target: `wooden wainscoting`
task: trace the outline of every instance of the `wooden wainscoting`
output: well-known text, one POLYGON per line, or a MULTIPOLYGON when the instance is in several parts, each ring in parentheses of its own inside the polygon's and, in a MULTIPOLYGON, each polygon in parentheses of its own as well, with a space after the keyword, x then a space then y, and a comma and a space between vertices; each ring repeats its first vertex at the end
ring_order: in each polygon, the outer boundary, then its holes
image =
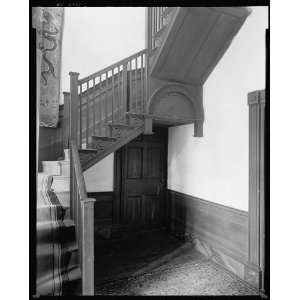
POLYGON ((112 221, 113 211, 113 204, 114 192, 113 191, 109 192, 89 192, 87 197, 96 199, 95 203, 94 204, 94 228, 95 234, 99 234, 105 238, 110 238, 111 232, 112 221))
POLYGON ((255 271, 252 266, 248 264, 248 213, 243 211, 225 206, 188 195, 170 190, 168 189, 166 223, 170 232, 178 236, 183 236, 194 239, 196 249, 216 262, 222 265, 227 269, 234 273, 242 279, 246 281, 249 270, 255 271))

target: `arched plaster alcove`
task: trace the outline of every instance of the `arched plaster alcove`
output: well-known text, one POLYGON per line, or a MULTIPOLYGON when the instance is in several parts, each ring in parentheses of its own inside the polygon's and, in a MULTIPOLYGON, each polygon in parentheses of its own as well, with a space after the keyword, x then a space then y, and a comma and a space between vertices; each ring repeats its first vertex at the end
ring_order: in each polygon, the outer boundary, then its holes
POLYGON ((147 113, 155 117, 167 118, 173 120, 175 125, 177 119, 179 123, 185 124, 192 123, 196 124, 195 125, 195 136, 202 136, 202 130, 204 117, 203 117, 202 94, 201 97, 197 97, 190 92, 184 85, 175 83, 171 83, 173 84, 168 84, 155 90, 148 101, 146 109, 147 113))

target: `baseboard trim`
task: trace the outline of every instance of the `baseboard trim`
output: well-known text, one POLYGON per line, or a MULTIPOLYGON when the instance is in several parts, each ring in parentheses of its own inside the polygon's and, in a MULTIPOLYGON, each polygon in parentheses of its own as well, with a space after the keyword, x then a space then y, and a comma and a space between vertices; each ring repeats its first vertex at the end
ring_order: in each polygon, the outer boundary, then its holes
POLYGON ((167 222, 170 232, 178 237, 182 236, 184 238, 193 240, 197 250, 240 278, 258 290, 261 276, 261 271, 258 266, 249 263, 248 258, 248 213, 244 211, 229 207, 174 191, 168 190, 168 218, 167 222))

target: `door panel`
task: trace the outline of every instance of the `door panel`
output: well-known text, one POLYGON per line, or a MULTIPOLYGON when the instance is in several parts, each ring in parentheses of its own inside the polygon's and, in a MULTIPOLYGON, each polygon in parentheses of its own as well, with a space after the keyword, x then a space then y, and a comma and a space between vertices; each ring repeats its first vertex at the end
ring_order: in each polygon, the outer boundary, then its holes
POLYGON ((128 179, 137 178, 141 178, 142 176, 142 167, 143 163, 142 158, 143 148, 141 147, 129 147, 131 148, 127 149, 127 177, 128 179))
POLYGON ((164 201, 166 185, 166 165, 167 129, 156 129, 155 135, 149 136, 142 135, 122 148, 121 156, 122 164, 121 203, 121 219, 125 224, 137 227, 154 227, 162 223, 164 212, 164 201))
POLYGON ((161 161, 161 151, 160 147, 148 147, 146 151, 146 160, 147 158, 146 165, 146 177, 156 178, 160 178, 161 170, 160 171, 161 161))
POLYGON ((141 212, 141 197, 135 196, 131 196, 127 197, 127 198, 125 219, 126 223, 133 224, 138 224, 141 212))

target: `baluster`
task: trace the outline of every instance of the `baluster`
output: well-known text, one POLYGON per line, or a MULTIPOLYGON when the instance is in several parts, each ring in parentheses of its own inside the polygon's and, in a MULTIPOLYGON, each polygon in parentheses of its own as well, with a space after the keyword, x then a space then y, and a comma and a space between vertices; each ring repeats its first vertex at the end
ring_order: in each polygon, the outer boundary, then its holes
MULTIPOLYGON (((105 107, 104 112, 104 123, 108 123, 108 109, 107 96, 108 90, 107 92, 108 82, 107 84, 108 78, 108 74, 106 71, 105 75, 105 79, 104 96, 104 103, 105 107)), ((108 128, 106 125, 106 132, 107 136, 109 133, 108 128)))
POLYGON ((161 7, 158 7, 158 32, 160 30, 161 26, 161 7))
POLYGON ((71 122, 70 115, 70 93, 68 92, 63 92, 64 98, 64 124, 63 122, 64 129, 64 135, 63 148, 65 149, 69 148, 69 139, 71 135, 70 128, 70 120, 71 122))
POLYGON ((140 71, 141 77, 141 112, 145 111, 144 110, 144 92, 143 94, 144 88, 144 77, 143 79, 144 73, 143 65, 144 59, 144 54, 142 54, 141 57, 141 73, 140 71))
POLYGON ((121 102, 121 77, 120 77, 121 75, 120 70, 121 72, 120 68, 120 64, 118 67, 118 109, 117 111, 118 121, 120 124, 120 118, 121 102))
POLYGON ((86 105, 86 148, 88 148, 88 140, 89 124, 89 93, 90 95, 89 87, 90 89, 89 83, 89 79, 87 82, 87 88, 86 105))
POLYGON ((113 124, 114 122, 114 117, 115 109, 114 111, 115 105, 114 106, 115 98, 115 76, 114 72, 115 68, 113 68, 111 72, 112 72, 112 91, 111 89, 112 96, 111 111, 112 109, 111 116, 111 120, 113 124))
POLYGON ((126 111, 130 110, 129 111, 133 110, 132 109, 132 97, 133 99, 132 94, 133 94, 132 91, 132 59, 130 59, 129 69, 130 67, 129 74, 129 95, 128 99, 129 107, 125 109, 127 110, 126 111))
POLYGON ((78 144, 77 133, 78 112, 78 81, 79 73, 73 72, 69 72, 70 78, 70 90, 71 98, 70 100, 71 104, 70 117, 71 119, 70 124, 71 140, 75 140, 76 145, 78 144))
POLYGON ((93 79, 93 135, 95 135, 95 109, 96 111, 95 106, 96 95, 95 86, 95 76, 93 79))
POLYGON ((102 133, 102 129, 103 125, 102 114, 103 110, 102 108, 103 104, 102 97, 102 74, 100 74, 99 81, 99 123, 100 121, 99 126, 100 136, 102 133))
POLYGON ((137 79, 138 81, 137 75, 138 63, 137 65, 138 61, 136 56, 135 61, 135 83, 134 87, 135 86, 134 90, 135 98, 135 109, 137 112, 138 102, 138 84, 137 79))
POLYGON ((80 98, 79 105, 79 139, 80 143, 79 144, 81 149, 82 145, 82 138, 83 140, 82 133, 82 129, 83 131, 82 124, 82 84, 80 84, 80 95, 79 100, 80 98))
POLYGON ((148 78, 148 74, 149 70, 148 72, 149 61, 148 50, 146 50, 145 57, 145 79, 144 83, 145 89, 145 105, 148 101, 148 85, 149 87, 148 78))
MULTIPOLYGON (((127 68, 128 62, 123 65, 123 95, 122 99, 123 97, 123 103, 122 103, 124 114, 127 110, 128 103, 127 90, 127 84, 128 86, 127 79, 127 68)), ((122 114, 122 119, 123 117, 123 112, 122 114)))
POLYGON ((153 11, 154 16, 153 19, 153 37, 156 31, 156 9, 154 6, 153 11))

